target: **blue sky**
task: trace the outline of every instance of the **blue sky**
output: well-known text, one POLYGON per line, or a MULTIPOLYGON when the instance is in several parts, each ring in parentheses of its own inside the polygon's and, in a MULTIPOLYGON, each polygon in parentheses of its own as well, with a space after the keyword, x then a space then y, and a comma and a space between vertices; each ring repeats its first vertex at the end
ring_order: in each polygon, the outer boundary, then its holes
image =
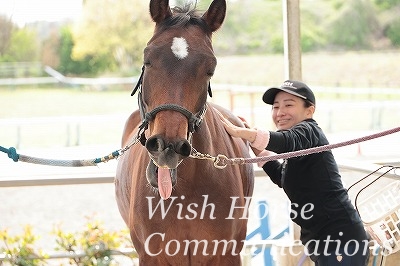
POLYGON ((53 21, 57 21, 62 20, 66 18, 76 18, 80 15, 82 3, 82 0, 0 0, 0 13, 7 16, 12 18, 13 21, 19 25, 23 25, 28 22, 39 21, 37 20, 53 21))

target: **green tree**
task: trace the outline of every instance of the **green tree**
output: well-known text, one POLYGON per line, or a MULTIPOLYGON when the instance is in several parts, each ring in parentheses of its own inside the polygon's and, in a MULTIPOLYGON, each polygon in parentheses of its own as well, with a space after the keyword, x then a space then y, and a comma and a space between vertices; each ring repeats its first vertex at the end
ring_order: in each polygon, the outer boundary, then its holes
POLYGON ((60 44, 60 34, 58 30, 55 30, 51 31, 48 37, 42 42, 41 61, 43 65, 46 65, 51 67, 55 69, 57 69, 60 63, 60 56, 59 52, 60 44))
POLYGON ((271 1, 256 0, 252 1, 233 1, 228 3, 226 17, 221 29, 215 34, 214 41, 214 47, 218 54, 235 54, 266 53, 273 52, 281 46, 283 50, 282 32, 282 6, 280 1, 271 1))
POLYGON ((66 26, 61 31, 59 52, 60 62, 58 69, 60 72, 66 75, 69 74, 75 74, 80 75, 85 74, 94 75, 109 68, 109 58, 103 55, 99 54, 90 55, 86 55, 82 58, 78 59, 74 59, 72 56, 72 51, 74 47, 74 41, 72 35, 70 27, 66 26))
POLYGON ((9 18, 5 16, 0 16, 0 62, 1 60, 1 59, 5 54, 8 50, 11 40, 12 31, 14 26, 10 18, 9 18))
POLYGON ((18 28, 11 20, 3 16, 0 16, 0 61, 7 62, 30 61, 36 61, 38 58, 38 46, 37 35, 35 31, 26 27, 22 28, 18 28))
POLYGON ((328 43, 335 46, 353 49, 368 48, 371 46, 371 38, 379 29, 379 24, 374 10, 370 0, 352 0, 344 2, 335 1, 337 10, 327 21, 327 25, 324 25, 327 33, 327 39, 328 43))
POLYGON ((391 9, 400 6, 400 0, 373 0, 373 1, 377 7, 378 6, 381 9, 385 10, 387 9, 391 9))
POLYGON ((7 53, 10 61, 18 62, 25 61, 38 61, 38 52, 39 48, 37 34, 34 30, 27 28, 14 28, 12 34, 10 46, 7 53))
POLYGON ((383 29, 382 38, 388 38, 394 47, 400 47, 400 19, 398 15, 400 10, 400 0, 373 0, 376 6, 379 11, 379 19, 383 29))
POLYGON ((301 46, 303 52, 313 51, 325 47, 327 40, 325 33, 324 22, 329 15, 332 14, 332 7, 330 3, 326 1, 309 1, 305 2, 302 2, 300 6, 301 35, 301 46))
POLYGON ((400 47, 400 18, 399 18, 392 20, 390 24, 386 27, 385 34, 391 41, 392 45, 396 47, 400 47))
POLYGON ((80 60, 88 56, 95 58, 106 58, 116 66, 123 70, 129 69, 133 67, 140 69, 143 59, 143 49, 151 35, 154 25, 150 20, 150 16, 148 10, 148 2, 140 0, 123 0, 119 1, 107 0, 88 0, 84 2, 83 17, 73 32, 74 45, 72 57, 76 60, 80 60))

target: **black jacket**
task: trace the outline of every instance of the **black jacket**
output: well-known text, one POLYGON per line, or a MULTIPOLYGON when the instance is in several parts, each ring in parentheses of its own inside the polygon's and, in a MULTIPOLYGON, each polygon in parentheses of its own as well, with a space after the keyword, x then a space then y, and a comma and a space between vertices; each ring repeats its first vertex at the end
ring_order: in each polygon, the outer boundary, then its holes
MULTIPOLYGON (((291 219, 301 227, 301 241, 312 253, 315 247, 322 252, 326 242, 322 242, 329 236, 331 240, 339 240, 342 247, 350 240, 362 241, 368 239, 359 216, 351 202, 346 190, 343 186, 336 162, 331 151, 324 152, 298 157, 289 158, 283 163, 276 161, 271 161, 264 164, 263 168, 274 183, 283 188, 291 202, 291 219), (315 240, 319 241, 318 248, 315 240)), ((308 119, 287 130, 283 130, 275 132, 270 132, 270 139, 266 149, 278 153, 295 151, 329 144, 325 135, 314 119, 308 119)), ((336 244, 328 246, 328 250, 336 249, 336 244)))

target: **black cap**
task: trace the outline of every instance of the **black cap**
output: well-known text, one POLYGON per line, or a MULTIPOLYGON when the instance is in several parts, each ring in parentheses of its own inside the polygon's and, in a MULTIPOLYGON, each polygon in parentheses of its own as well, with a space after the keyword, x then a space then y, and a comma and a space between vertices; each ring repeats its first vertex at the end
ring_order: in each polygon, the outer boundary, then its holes
POLYGON ((277 88, 275 87, 269 88, 264 94, 262 98, 265 103, 270 104, 272 105, 274 101, 276 95, 279 91, 283 91, 309 101, 313 104, 315 105, 315 98, 314 94, 310 88, 305 84, 301 82, 293 80, 286 80, 281 86, 277 88))

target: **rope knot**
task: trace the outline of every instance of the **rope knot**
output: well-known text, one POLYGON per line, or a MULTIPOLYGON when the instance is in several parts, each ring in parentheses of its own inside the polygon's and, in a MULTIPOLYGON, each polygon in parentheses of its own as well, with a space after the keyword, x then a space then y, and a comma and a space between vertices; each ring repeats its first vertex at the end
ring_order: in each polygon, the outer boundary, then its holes
POLYGON ((15 162, 17 162, 19 159, 19 155, 17 153, 15 148, 13 147, 11 147, 9 148, 7 153, 9 158, 10 158, 15 162))

